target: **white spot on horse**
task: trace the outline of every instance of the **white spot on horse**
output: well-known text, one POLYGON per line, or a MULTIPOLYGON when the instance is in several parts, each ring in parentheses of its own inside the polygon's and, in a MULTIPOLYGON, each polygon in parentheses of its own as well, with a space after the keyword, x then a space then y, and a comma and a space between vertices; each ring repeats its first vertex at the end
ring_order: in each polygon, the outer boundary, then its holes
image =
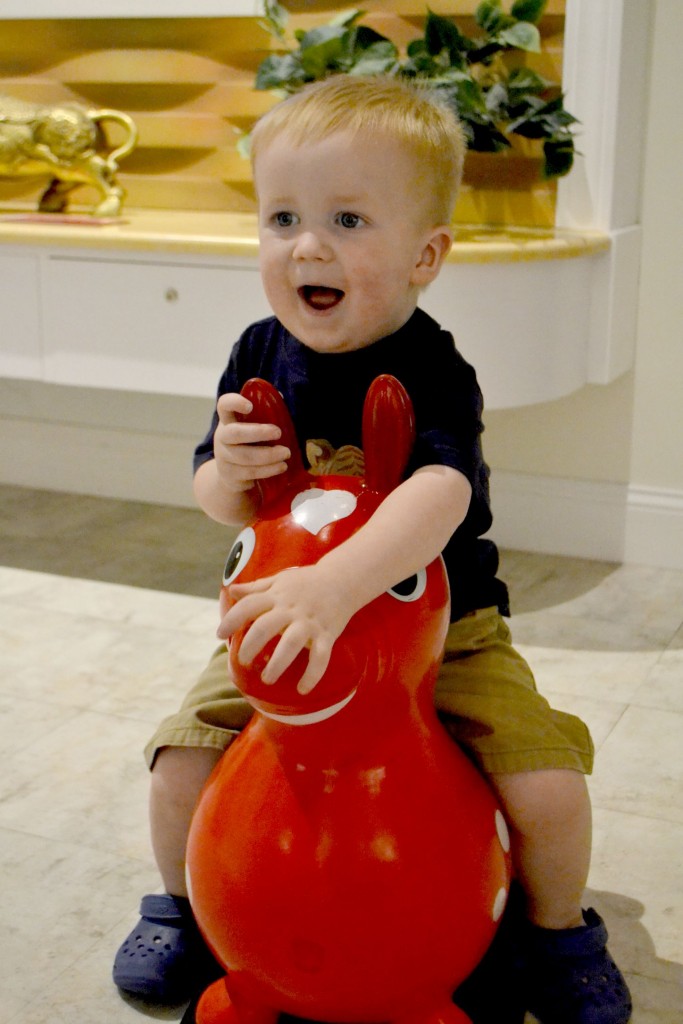
POLYGON ((498 921, 502 915, 507 901, 507 890, 505 887, 501 887, 498 891, 495 898, 492 910, 492 918, 494 922, 498 921))
POLYGON ((359 778, 367 794, 373 797, 379 796, 386 778, 386 765, 360 772, 359 778))
POLYGON ((495 814, 495 825, 497 834, 502 847, 505 853, 509 853, 510 849, 510 837, 507 825, 504 817, 502 813, 499 809, 496 809, 495 814))
POLYGON ((381 862, 391 863, 399 860, 399 855, 396 844, 395 836, 388 832, 376 835, 371 841, 371 851, 373 856, 381 862))
POLYGON ((346 518, 354 512, 357 504, 356 496, 350 492, 342 490, 325 490, 318 488, 311 488, 296 495, 291 504, 291 512, 296 523, 315 535, 332 522, 346 518))

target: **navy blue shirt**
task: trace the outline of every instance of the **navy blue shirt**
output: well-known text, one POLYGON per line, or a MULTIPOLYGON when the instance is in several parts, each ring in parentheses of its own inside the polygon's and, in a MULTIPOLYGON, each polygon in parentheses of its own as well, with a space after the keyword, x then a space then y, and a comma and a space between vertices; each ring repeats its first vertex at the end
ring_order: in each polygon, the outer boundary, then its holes
MULTIPOLYGON (((443 551, 451 589, 451 621, 479 607, 497 606, 502 614, 509 614, 507 587, 497 578, 498 554, 495 543, 483 537, 492 524, 488 484, 489 472, 483 458, 481 444, 483 401, 474 370, 457 351, 452 336, 419 308, 404 326, 395 333, 364 348, 344 353, 317 353, 304 346, 273 317, 252 324, 233 347, 227 367, 219 381, 218 395, 239 390, 250 377, 262 377, 274 385, 282 394, 293 421, 302 451, 310 439, 325 439, 335 448, 351 444, 362 448, 361 431, 363 402, 370 384, 379 374, 388 373, 396 377, 409 392, 415 411, 417 439, 408 468, 408 475, 423 465, 440 464, 460 471, 472 485, 472 497, 466 517, 443 551)), ((194 470, 213 456, 213 436, 219 420, 215 412, 207 435, 194 452, 194 470)))

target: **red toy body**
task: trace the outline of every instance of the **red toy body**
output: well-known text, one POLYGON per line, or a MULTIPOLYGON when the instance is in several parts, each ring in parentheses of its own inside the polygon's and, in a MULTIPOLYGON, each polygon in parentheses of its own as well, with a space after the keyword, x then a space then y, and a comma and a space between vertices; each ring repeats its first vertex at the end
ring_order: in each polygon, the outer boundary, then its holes
MULTIPOLYGON (((189 838, 187 860, 192 905, 204 936, 229 974, 205 991, 196 1013, 197 1024, 272 1024, 280 1012, 328 1022, 401 1022, 458 1024, 469 1019, 452 1002, 452 992, 477 964, 493 937, 506 900, 510 877, 507 830, 490 788, 438 722, 432 694, 449 619, 449 592, 440 558, 416 576, 384 594, 356 614, 335 645, 328 670, 310 695, 300 696, 295 687, 302 670, 299 659, 276 684, 261 683, 262 658, 245 668, 237 662, 240 634, 231 643, 231 669, 237 684, 259 712, 220 762, 200 800, 189 838)), ((294 453, 287 474, 268 482, 260 519, 240 534, 228 560, 225 581, 257 579, 289 566, 313 563, 359 528, 401 478, 412 444, 412 413, 406 393, 392 377, 374 381, 364 410, 365 477, 310 476, 294 453)), ((278 393, 264 382, 249 382, 254 421, 278 423, 293 454, 298 448, 293 429, 278 393)))

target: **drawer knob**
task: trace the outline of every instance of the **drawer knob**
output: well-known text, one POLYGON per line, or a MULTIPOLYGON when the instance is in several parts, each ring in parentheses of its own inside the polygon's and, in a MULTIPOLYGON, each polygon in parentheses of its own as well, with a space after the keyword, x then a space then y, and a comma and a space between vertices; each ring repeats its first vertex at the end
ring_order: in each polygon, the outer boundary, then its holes
POLYGON ((176 302, 179 298, 179 293, 176 288, 171 286, 166 289, 165 294, 164 292, 166 301, 171 302, 176 302))

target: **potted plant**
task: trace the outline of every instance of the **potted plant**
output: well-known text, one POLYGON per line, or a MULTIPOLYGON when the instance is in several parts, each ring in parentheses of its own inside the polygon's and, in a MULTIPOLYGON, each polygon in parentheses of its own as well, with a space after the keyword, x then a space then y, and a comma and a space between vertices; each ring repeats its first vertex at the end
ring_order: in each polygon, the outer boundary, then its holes
MULTIPOLYGON (((254 87, 287 95, 309 82, 339 73, 371 75, 384 74, 428 81, 454 109, 463 124, 470 153, 508 153, 522 140, 521 151, 526 156, 535 149, 538 156, 531 172, 535 178, 553 179, 568 173, 573 164, 575 118, 566 110, 560 84, 548 80, 525 64, 522 56, 542 50, 538 26, 548 0, 514 0, 506 13, 500 0, 482 0, 473 15, 478 30, 474 38, 464 34, 454 20, 427 11, 422 35, 409 43, 403 55, 392 41, 361 22, 363 11, 349 10, 318 27, 288 33, 289 13, 277 0, 265 0, 265 28, 277 39, 280 52, 269 55, 258 67, 254 87)), ((498 162, 497 185, 506 187, 519 177, 519 161, 498 162)), ((491 175, 490 162, 481 168, 471 159, 465 177, 472 184, 485 184, 491 175)))

